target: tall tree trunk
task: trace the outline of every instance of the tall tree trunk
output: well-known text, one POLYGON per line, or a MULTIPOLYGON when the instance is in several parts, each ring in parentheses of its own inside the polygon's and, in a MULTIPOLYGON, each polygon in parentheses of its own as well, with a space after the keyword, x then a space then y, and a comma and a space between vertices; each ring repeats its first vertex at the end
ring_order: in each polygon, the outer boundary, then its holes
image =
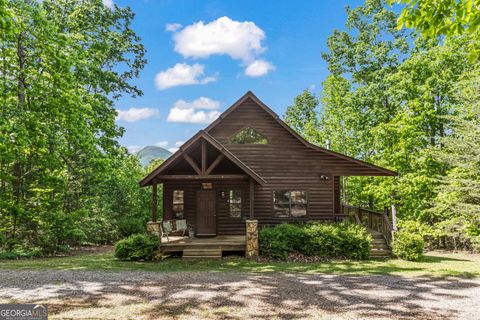
MULTIPOLYGON (((17 59, 19 71, 17 77, 17 105, 18 109, 17 111, 18 119, 21 119, 25 106, 25 75, 24 71, 25 65, 25 48, 23 43, 25 36, 25 32, 21 32, 18 37, 17 42, 17 59)), ((22 198, 22 164, 18 160, 14 162, 12 169, 12 190, 13 196, 16 206, 14 210, 13 217, 13 225, 12 236, 15 237, 18 217, 18 209, 20 205, 22 198)))

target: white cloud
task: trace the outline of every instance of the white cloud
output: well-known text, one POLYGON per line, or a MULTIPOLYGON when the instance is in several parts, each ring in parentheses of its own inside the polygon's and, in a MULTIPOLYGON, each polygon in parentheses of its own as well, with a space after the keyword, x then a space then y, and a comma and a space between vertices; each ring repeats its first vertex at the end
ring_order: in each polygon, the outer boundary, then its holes
POLYGON ((256 60, 249 64, 245 70, 245 74, 248 76, 253 77, 257 77, 262 76, 266 74, 270 71, 271 71, 275 70, 275 66, 269 62, 264 60, 256 60))
POLYGON ((249 21, 235 21, 228 17, 224 16, 208 23, 201 21, 194 23, 183 28, 176 25, 174 26, 167 25, 167 28, 174 32, 173 38, 175 43, 175 51, 187 58, 207 58, 213 55, 227 55, 236 60, 240 60, 248 69, 252 64, 258 65, 256 69, 250 68, 250 71, 245 70, 245 74, 254 76, 255 77, 263 75, 275 69, 271 63, 263 60, 256 60, 266 49, 261 42, 265 39, 265 32, 253 22, 249 21))
POLYGON ((197 109, 214 110, 219 108, 220 106, 220 102, 206 97, 201 97, 189 102, 181 99, 176 102, 175 101, 174 107, 180 109, 197 109))
POLYGON ((116 118, 116 120, 122 120, 128 122, 133 122, 141 120, 159 116, 159 112, 157 109, 151 108, 131 108, 127 110, 117 110, 118 114, 116 118))
POLYGON ((170 32, 174 32, 180 29, 181 27, 182 29, 182 25, 178 23, 169 23, 171 24, 167 24, 166 23, 165 30, 170 32))
POLYGON ((220 112, 216 111, 220 106, 220 102, 209 98, 203 97, 199 98, 189 102, 184 100, 178 100, 173 106, 170 111, 166 121, 173 122, 204 124, 207 124, 219 117, 220 112))
POLYGON ((102 0, 104 6, 108 8, 112 9, 114 8, 114 4, 113 0, 102 0))
POLYGON ((261 43, 265 37, 264 31, 257 26, 254 22, 247 21, 243 22, 235 21, 225 16, 206 24, 202 21, 197 22, 182 29, 174 34, 175 50, 185 57, 202 58, 206 58, 215 54, 220 55, 224 54, 228 55, 234 59, 245 61, 251 60, 258 54, 262 53, 265 49, 261 43))
POLYGON ((156 143, 155 142, 155 146, 165 148, 168 146, 168 141, 160 141, 156 143))
POLYGON ((205 84, 211 82, 216 81, 216 77, 212 76, 204 77, 204 65, 196 63, 191 65, 184 63, 177 63, 175 66, 168 69, 157 74, 155 80, 156 87, 161 90, 176 86, 196 84, 205 84))
POLYGON ((174 147, 172 147, 168 149, 171 153, 176 153, 174 152, 178 151, 179 147, 183 145, 186 142, 184 141, 177 141, 176 143, 175 141, 174 147))
POLYGON ((141 150, 143 147, 144 146, 132 145, 131 146, 127 146, 128 151, 132 154, 137 152, 141 150))

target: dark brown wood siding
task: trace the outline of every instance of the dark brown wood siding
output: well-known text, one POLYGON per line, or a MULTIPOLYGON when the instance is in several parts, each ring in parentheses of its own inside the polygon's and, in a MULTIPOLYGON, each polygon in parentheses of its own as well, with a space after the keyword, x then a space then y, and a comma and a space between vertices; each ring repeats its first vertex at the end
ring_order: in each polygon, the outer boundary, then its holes
POLYGON ((254 214, 261 224, 274 224, 282 222, 313 220, 332 220, 334 211, 334 181, 332 173, 329 167, 336 164, 328 161, 328 157, 321 159, 312 156, 319 151, 308 148, 295 137, 285 130, 274 118, 259 107, 252 100, 247 100, 208 132, 243 162, 268 182, 263 186, 255 185, 255 199, 254 214), (278 218, 273 216, 273 190, 303 190, 308 192, 308 203, 307 216, 300 218, 278 218), (268 139, 268 144, 261 145, 231 144, 230 139, 233 134, 247 126, 254 128, 268 139), (320 178, 321 174, 328 176, 328 181, 320 178))
POLYGON ((341 200, 340 197, 340 177, 336 176, 334 178, 334 213, 340 213, 341 200))
MULTIPOLYGON (((248 181, 243 181, 206 181, 212 183, 213 189, 216 193, 217 231, 217 235, 238 235, 245 234, 245 220, 248 216, 249 202, 249 186, 248 181), (229 217, 229 205, 227 201, 228 195, 228 190, 242 190, 242 217, 238 218, 229 217), (222 199, 222 192, 226 194, 222 199)), ((164 219, 171 219, 172 215, 172 199, 174 190, 184 190, 185 212, 185 218, 189 226, 195 228, 196 222, 196 192, 202 188, 201 182, 191 181, 174 181, 170 182, 165 182, 163 186, 164 206, 164 219)))

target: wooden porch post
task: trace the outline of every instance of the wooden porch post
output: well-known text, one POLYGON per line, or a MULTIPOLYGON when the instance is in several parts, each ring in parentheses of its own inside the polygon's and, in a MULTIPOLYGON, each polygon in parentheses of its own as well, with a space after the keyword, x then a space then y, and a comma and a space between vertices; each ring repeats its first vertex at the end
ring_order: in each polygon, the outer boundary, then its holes
POLYGON ((250 193, 249 199, 250 197, 249 210, 249 218, 252 219, 254 218, 254 182, 252 178, 250 177, 249 181, 250 183, 250 187, 249 185, 250 191, 249 189, 250 193))
POLYGON ((397 231, 397 227, 396 214, 396 208, 394 204, 391 205, 392 223, 392 227, 393 231, 397 231))
POLYGON ((152 222, 157 222, 157 211, 158 206, 157 195, 157 184, 155 181, 152 185, 152 201, 151 206, 152 218, 152 222))

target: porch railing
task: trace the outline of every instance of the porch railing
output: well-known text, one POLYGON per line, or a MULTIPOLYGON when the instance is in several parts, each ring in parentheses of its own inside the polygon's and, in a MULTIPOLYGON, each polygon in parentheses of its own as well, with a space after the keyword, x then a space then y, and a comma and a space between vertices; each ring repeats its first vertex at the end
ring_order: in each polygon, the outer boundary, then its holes
POLYGON ((382 233, 386 240, 389 246, 393 238, 392 237, 393 227, 388 216, 388 212, 386 211, 382 213, 342 203, 340 215, 337 216, 343 218, 339 220, 349 220, 354 223, 362 225, 372 230, 382 233))

